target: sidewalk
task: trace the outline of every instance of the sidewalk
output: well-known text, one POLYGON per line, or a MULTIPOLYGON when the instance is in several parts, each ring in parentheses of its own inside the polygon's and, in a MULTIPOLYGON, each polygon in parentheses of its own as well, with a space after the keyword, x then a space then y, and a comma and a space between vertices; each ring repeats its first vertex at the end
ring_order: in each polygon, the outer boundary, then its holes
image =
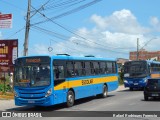
POLYGON ((5 110, 9 109, 17 107, 14 105, 14 100, 12 99, 8 100, 0 100, 0 111, 7 111, 5 110))
POLYGON ((127 90, 129 88, 125 88, 124 85, 120 85, 116 91, 127 90))

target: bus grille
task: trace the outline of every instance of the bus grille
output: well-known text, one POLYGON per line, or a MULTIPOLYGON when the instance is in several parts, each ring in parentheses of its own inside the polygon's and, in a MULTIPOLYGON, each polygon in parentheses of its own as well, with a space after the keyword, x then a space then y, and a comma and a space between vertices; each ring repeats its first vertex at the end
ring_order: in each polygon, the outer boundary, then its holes
POLYGON ((40 99, 45 97, 45 89, 19 89, 19 97, 23 99, 40 99))

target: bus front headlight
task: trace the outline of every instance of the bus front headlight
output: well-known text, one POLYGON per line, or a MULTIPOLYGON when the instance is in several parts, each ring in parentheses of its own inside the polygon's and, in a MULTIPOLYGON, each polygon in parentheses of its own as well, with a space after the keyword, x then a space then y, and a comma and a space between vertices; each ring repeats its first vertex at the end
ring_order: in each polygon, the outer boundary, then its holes
POLYGON ((146 79, 148 78, 144 79, 144 83, 146 83, 148 79, 146 79))
POLYGON ((18 93, 14 90, 14 95, 15 97, 19 97, 18 93))
POLYGON ((124 83, 128 83, 128 81, 126 80, 124 80, 124 83))
POLYGON ((52 93, 52 88, 50 88, 46 93, 45 97, 47 97, 51 95, 52 93))

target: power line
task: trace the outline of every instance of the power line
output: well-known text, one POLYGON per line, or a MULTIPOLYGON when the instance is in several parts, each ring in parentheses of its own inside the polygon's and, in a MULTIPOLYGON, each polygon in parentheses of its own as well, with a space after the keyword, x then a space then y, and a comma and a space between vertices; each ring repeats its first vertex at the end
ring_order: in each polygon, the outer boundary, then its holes
MULTIPOLYGON (((28 0, 28 6, 27 13, 26 26, 25 35, 24 48, 24 56, 27 56, 28 54, 28 49, 29 41, 29 37, 30 23, 30 17, 31 17, 35 15, 37 13, 32 14, 34 15, 30 16, 31 6, 31 0, 28 0)), ((45 6, 50 0, 49 0, 43 5, 45 6)), ((36 13, 37 11, 38 11, 37 9, 36 13)), ((42 7, 43 7, 43 6, 42 5, 42 7)), ((41 8, 40 7, 40 9, 41 9, 41 8)))
POLYGON ((6 38, 7 39, 11 38, 12 37, 18 33, 25 29, 25 25, 24 27, 20 29, 11 35, 6 38))
MULTIPOLYGON (((53 1, 49 3, 48 6, 47 5, 44 6, 42 5, 40 8, 43 6, 43 9, 41 9, 39 11, 49 11, 49 10, 52 10, 53 11, 52 9, 56 10, 55 9, 58 9, 63 11, 64 10, 64 7, 69 8, 70 5, 72 5, 71 3, 75 4, 75 2, 77 3, 77 1, 79 2, 79 0, 77 0, 75 1, 75 0, 69 0, 64 2, 60 2, 64 0, 61 0, 61 1, 55 2, 53 1), (64 4, 64 5, 61 5, 61 4, 64 4), (55 4, 58 3, 58 4, 55 4), (52 3, 52 2, 54 2, 52 3), (45 7, 45 6, 47 6, 45 7), (69 1, 69 2, 68 1, 69 1), (68 2, 68 3, 67 2, 68 2), (65 4, 64 3, 65 3, 65 4)), ((36 10, 33 10, 31 11, 31 14, 32 12, 36 12, 36 10)), ((85 0, 81 0, 81 1, 85 1, 85 0)), ((56 13, 60 11, 57 11, 56 13)))
MULTIPOLYGON (((58 24, 58 26, 59 26, 71 33, 85 40, 98 45, 102 47, 106 47, 104 48, 108 47, 106 48, 117 49, 124 49, 122 50, 128 49, 126 50, 130 49, 134 49, 132 48, 121 48, 117 47, 105 46, 103 43, 103 45, 96 42, 90 40, 77 34, 74 32, 73 32, 67 28, 60 24, 56 22, 54 22, 58 24)), ((58 37, 59 38, 61 39, 64 35, 54 32, 53 34, 53 31, 50 31, 46 29, 43 28, 45 27, 41 28, 36 26, 36 28, 40 29, 44 31, 50 32, 51 34, 56 36, 57 37, 57 34, 61 37, 58 37)), ((69 36, 65 37, 67 36, 63 37, 63 40, 65 40, 69 38, 69 36)), ((76 39, 83 42, 84 42, 84 41, 80 39, 76 39)), ((79 44, 77 42, 74 43, 79 44)), ((120 52, 118 53, 122 53, 124 52, 120 52)), ((110 49, 106 49, 108 50, 110 49)))
MULTIPOLYGON (((34 27, 35 29, 40 31, 41 32, 47 34, 49 34, 52 35, 50 34, 52 31, 46 30, 42 28, 38 27, 34 27), (48 31, 49 33, 47 33, 48 31), (37 28, 39 29, 36 29, 37 28)), ((74 42, 69 41, 67 42, 74 43, 77 45, 83 45, 83 48, 85 45, 86 48, 90 48, 91 46, 86 45, 88 44, 82 44, 78 43, 78 44, 74 42)), ((74 47, 70 48, 68 45, 67 48, 69 48, 71 50, 75 50, 80 52, 87 53, 78 49, 72 48, 74 47)), ((109 49, 103 48, 99 48, 95 47, 93 48, 92 46, 92 49, 107 50, 109 49)), ((129 53, 120 52, 108 50, 111 52, 114 52, 123 54, 127 54, 129 53)), ((56 43, 58 43, 60 42, 52 39, 50 39, 56 43)), ((67 47, 61 44, 58 45, 65 47, 67 47)), ((60 39, 67 40, 65 39, 58 37, 60 39)), ((54 37, 55 37, 55 36, 54 35, 54 37)))
MULTIPOLYGON (((73 49, 74 50, 81 52, 85 53, 87 52, 76 49, 72 47, 72 48, 67 46, 68 49, 72 50, 73 53, 73 49)), ((43 33, 47 34, 49 34, 43 31, 44 30, 36 29, 36 26, 35 29, 43 33)), ((55 42, 55 43, 59 43, 60 42, 52 39, 49 40, 51 40, 55 42)), ((67 47, 61 44, 58 45, 65 47, 67 47)), ((61 39, 62 39, 62 38, 58 38, 61 39)), ((54 35, 54 37, 55 37, 55 36, 54 35)), ((64 40, 65 39, 63 39, 63 40, 64 40)), ((69 42, 70 42, 70 41, 69 40, 69 42)), ((76 53, 76 52, 75 51, 75 53, 76 53)))
MULTIPOLYGON (((36 26, 32 27, 44 33, 48 34, 52 36, 53 34, 53 36, 63 40, 67 40, 64 38, 67 36, 62 36, 61 34, 56 33, 52 31, 47 30, 43 28, 37 27, 38 26, 34 27, 36 26), (57 37, 57 35, 58 35, 58 36, 57 37)), ((105 48, 107 47, 103 48, 101 45, 101 48, 97 47, 92 47, 93 50, 94 49, 98 49, 107 50, 111 52, 122 53, 122 54, 126 54, 128 53, 122 52, 118 51, 120 52, 112 50, 105 48)), ((67 41, 73 43, 77 45, 82 45, 87 47, 88 48, 92 46, 88 46, 87 44, 78 43, 73 41, 67 41)), ((69 37, 67 37, 67 38, 68 38, 69 37)))
POLYGON ((148 41, 144 44, 145 45, 141 47, 140 50, 144 48, 144 47, 148 45, 148 43, 155 39, 158 39, 156 38, 157 37, 153 38, 148 41))
MULTIPOLYGON (((38 11, 37 12, 47 19, 50 20, 51 22, 64 29, 65 30, 77 36, 80 38, 84 39, 83 39, 91 42, 98 45, 100 45, 101 47, 105 47, 104 49, 105 49, 112 52, 116 52, 116 53, 124 53, 124 52, 120 52, 120 51, 114 51, 109 49, 106 49, 106 46, 103 45, 95 42, 97 42, 91 41, 71 31, 71 30, 68 29, 58 23, 47 17, 42 13, 38 11)), ((36 10, 33 6, 32 7, 33 8, 36 10)), ((126 54, 126 53, 125 53, 126 54)))
MULTIPOLYGON (((93 49, 106 50, 108 50, 105 52, 109 52, 107 51, 115 53, 128 54, 128 52, 115 51, 110 49, 105 48, 107 47, 101 47, 103 46, 99 47, 94 46, 94 47, 91 48, 93 49)), ((76 44, 86 46, 87 48, 90 47, 92 47, 87 45, 88 44, 76 43, 75 41, 76 44)))
MULTIPOLYGON (((74 32, 73 32, 62 25, 52 20, 54 19, 46 17, 46 15, 45 15, 40 12, 38 11, 40 10, 37 10, 32 6, 33 9, 35 9, 35 11, 39 13, 49 21, 50 21, 55 24, 67 31, 85 40, 89 41, 93 43, 104 47, 107 47, 103 45, 95 42, 87 39, 79 35, 74 32)), ((111 47, 114 49, 129 49, 127 48, 121 48, 113 47, 115 48, 111 47)), ((111 46, 106 46, 109 47, 111 46)), ((33 23, 33 25, 34 25, 34 24, 33 23)), ((109 49, 108 48, 108 50, 109 50, 109 49)), ((122 52, 121 51, 121 53, 122 53, 122 52)))
MULTIPOLYGON (((39 11, 44 8, 44 6, 48 4, 50 0, 49 0, 41 6, 38 10, 39 11)), ((30 18, 34 16, 37 12, 36 10, 34 14, 32 14, 32 16, 30 18)), ((30 10, 30 12, 31 12, 31 11, 30 10)))
MULTIPOLYGON (((46 22, 51 21, 49 20, 54 20, 65 16, 76 12, 81 10, 92 5, 97 3, 98 2, 103 1, 101 0, 95 0, 93 1, 88 3, 77 8, 71 10, 63 13, 59 15, 53 17, 46 20, 35 23, 34 22, 31 26, 40 24, 46 22)), ((35 10, 36 10, 36 9, 35 8, 35 10)))
POLYGON ((82 1, 76 0, 77 1, 73 0, 67 0, 69 1, 62 2, 58 4, 50 5, 50 7, 46 7, 44 10, 48 10, 49 8, 49 10, 55 8, 53 9, 58 8, 59 8, 70 5, 74 5, 81 2, 86 1, 84 0, 80 0, 82 1))
MULTIPOLYGON (((6 38, 7 39, 11 38, 12 37, 18 33, 25 29, 25 26, 23 27, 11 35, 6 38)), ((19 9, 21 10, 25 10, 13 4, 7 2, 3 0, 2 0, 3 2, 9 5, 19 9)), ((47 2, 42 5, 39 9, 39 10, 47 4, 49 4, 47 3, 51 0, 48 0, 47 2)), ((33 16, 35 16, 33 15, 37 13, 35 13, 29 18, 31 18, 33 16)))
MULTIPOLYGON (((44 8, 38 11, 43 11, 41 10, 46 11, 52 10, 52 12, 45 13, 50 15, 56 13, 60 13, 60 11, 63 11, 67 9, 71 8, 71 7, 83 2, 87 0, 82 0, 80 1, 76 0, 76 3, 75 0, 74 1, 72 4, 67 4, 62 6, 58 6, 58 4, 56 7, 52 6, 52 7, 47 9, 46 7, 42 7, 44 8), (52 9, 54 8, 54 13, 52 9)), ((33 20, 36 20, 41 17, 38 17, 33 20)), ((55 17, 58 16, 60 15, 56 15, 55 17)), ((62 12, 61 14, 63 14, 62 12)), ((34 9, 34 11, 35 11, 35 10, 34 9)))
POLYGON ((59 39, 66 40, 70 37, 68 36, 66 36, 52 31, 36 26, 33 26, 33 28, 47 34, 55 37, 59 39))
MULTIPOLYGON (((71 47, 67 47, 67 48, 69 48, 70 50, 72 50, 73 53, 73 50, 75 50, 74 52, 77 53, 78 50, 79 52, 86 53, 85 51, 81 51, 81 50, 73 48, 73 47, 71 48, 71 47), (76 52, 75 51, 76 51, 76 52)), ((52 39, 49 39, 56 42, 56 43, 59 43, 56 41, 52 39)), ((63 45, 61 44, 58 44, 61 45, 61 46, 66 47, 66 46, 63 45)))

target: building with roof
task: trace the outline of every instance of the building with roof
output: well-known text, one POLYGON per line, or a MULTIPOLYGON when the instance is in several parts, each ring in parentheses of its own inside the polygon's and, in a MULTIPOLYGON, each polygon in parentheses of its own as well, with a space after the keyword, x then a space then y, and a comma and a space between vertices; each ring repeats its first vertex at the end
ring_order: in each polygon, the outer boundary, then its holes
MULTIPOLYGON (((160 61, 160 51, 148 51, 144 49, 140 49, 142 50, 139 50, 138 55, 138 60, 151 60, 149 59, 160 61)), ((132 60, 137 60, 137 51, 131 51, 129 54, 129 59, 132 60)))

